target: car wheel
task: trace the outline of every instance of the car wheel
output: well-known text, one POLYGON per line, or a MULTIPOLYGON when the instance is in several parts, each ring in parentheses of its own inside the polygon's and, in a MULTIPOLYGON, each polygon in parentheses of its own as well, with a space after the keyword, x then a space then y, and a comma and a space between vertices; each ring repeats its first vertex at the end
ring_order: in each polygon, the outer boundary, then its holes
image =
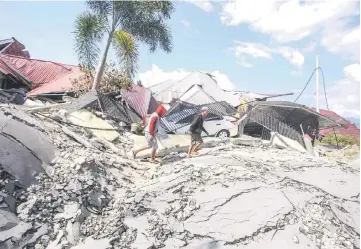
POLYGON ((226 138, 230 136, 230 134, 228 130, 223 130, 219 131, 216 137, 222 138, 226 138))

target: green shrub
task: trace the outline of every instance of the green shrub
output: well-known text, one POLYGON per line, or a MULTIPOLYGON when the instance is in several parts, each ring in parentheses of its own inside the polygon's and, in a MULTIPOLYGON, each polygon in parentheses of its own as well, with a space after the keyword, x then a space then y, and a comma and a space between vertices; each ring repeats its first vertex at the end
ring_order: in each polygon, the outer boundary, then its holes
MULTIPOLYGON (((356 144, 356 145, 360 146, 360 140, 359 138, 355 138, 350 136, 346 136, 339 134, 336 133, 338 144, 341 146, 353 145, 356 144)), ((330 133, 330 134, 324 137, 323 137, 321 142, 324 143, 333 145, 337 145, 336 139, 334 133, 330 133)))

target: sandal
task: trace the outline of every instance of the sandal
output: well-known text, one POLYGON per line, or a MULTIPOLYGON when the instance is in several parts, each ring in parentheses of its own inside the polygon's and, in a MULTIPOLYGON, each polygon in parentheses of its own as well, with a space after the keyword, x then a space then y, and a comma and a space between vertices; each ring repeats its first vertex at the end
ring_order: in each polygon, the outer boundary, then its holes
POLYGON ((149 162, 153 164, 160 164, 160 162, 156 160, 150 160, 149 162))

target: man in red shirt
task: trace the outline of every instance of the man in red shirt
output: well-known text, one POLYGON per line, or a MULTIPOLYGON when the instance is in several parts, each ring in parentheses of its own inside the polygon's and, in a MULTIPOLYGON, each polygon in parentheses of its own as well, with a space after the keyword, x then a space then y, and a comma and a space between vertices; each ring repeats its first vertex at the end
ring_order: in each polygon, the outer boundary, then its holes
POLYGON ((149 149, 152 149, 151 156, 151 163, 159 163, 159 162, 155 160, 156 151, 158 148, 157 140, 155 136, 158 131, 160 123, 160 118, 166 114, 166 109, 161 105, 159 105, 156 111, 150 116, 149 120, 145 129, 145 137, 147 141, 147 146, 141 148, 137 150, 132 150, 133 158, 135 159, 137 154, 142 151, 149 149))

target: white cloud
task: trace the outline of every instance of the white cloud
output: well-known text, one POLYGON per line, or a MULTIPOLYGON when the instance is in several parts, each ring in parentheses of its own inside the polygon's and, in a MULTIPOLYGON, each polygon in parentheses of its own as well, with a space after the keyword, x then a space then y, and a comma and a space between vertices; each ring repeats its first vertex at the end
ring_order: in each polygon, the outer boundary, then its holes
POLYGON ((359 13, 359 1, 336 0, 320 1, 307 1, 293 0, 285 1, 269 0, 265 1, 255 0, 235 0, 224 4, 220 16, 222 22, 227 25, 249 24, 255 30, 270 35, 279 42, 284 43, 300 40, 311 35, 322 29, 322 45, 331 51, 338 52, 343 52, 345 46, 356 43, 359 38, 359 34, 354 28, 350 28, 347 24, 345 20, 360 14, 359 13))
MULTIPOLYGON (((167 72, 162 70, 158 66, 153 64, 152 69, 143 73, 139 73, 138 77, 142 82, 142 83, 145 87, 149 87, 158 83, 163 82, 167 80, 179 80, 185 77, 192 72, 187 71, 184 69, 179 69, 172 71, 167 72)), ((210 73, 214 76, 220 88, 224 90, 234 90, 235 88, 235 83, 230 80, 228 76, 216 70, 210 73)))
POLYGON ((280 55, 284 58, 291 64, 299 68, 303 66, 304 62, 304 57, 302 53, 296 49, 289 47, 285 46, 275 47, 269 47, 259 43, 240 42, 237 40, 236 45, 233 49, 239 64, 250 68, 251 64, 245 60, 247 57, 260 58, 269 59, 273 59, 272 55, 276 54, 280 55))
POLYGON ((334 111, 340 115, 344 117, 360 118, 360 71, 361 69, 360 64, 353 64, 344 68, 345 78, 336 82, 331 88, 327 90, 327 92, 330 110, 334 111))
POLYGON ((152 69, 147 71, 143 73, 139 73, 138 77, 142 82, 142 83, 145 87, 149 87, 158 83, 163 82, 170 79, 174 79, 177 80, 183 78, 189 74, 189 72, 183 69, 179 69, 174 71, 168 72, 166 72, 161 69, 156 65, 152 64, 152 69))
POLYGON ((336 53, 340 53, 358 62, 360 58, 360 28, 359 26, 355 28, 350 29, 345 26, 347 24, 339 23, 332 26, 327 26, 323 31, 323 37, 321 40, 321 44, 325 47, 331 52, 336 53))
POLYGON ((191 3, 202 9, 203 11, 207 12, 211 12, 215 9, 214 8, 212 1, 208 0, 180 0, 182 1, 191 3))
POLYGON ((344 68, 344 72, 346 76, 346 77, 351 78, 357 81, 360 81, 360 64, 352 64, 344 68))

